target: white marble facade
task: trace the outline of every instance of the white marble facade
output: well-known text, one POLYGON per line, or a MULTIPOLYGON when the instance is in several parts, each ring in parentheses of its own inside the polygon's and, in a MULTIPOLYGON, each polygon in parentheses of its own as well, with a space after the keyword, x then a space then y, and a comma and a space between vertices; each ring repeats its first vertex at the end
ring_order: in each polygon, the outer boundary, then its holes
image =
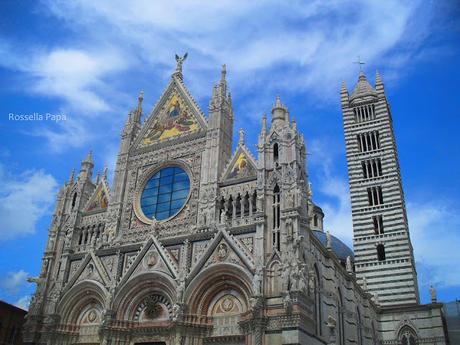
POLYGON ((440 304, 419 305, 415 269, 406 218, 391 118, 380 77, 373 89, 362 74, 351 97, 344 86, 341 93, 352 199, 355 254, 337 238, 323 230, 323 211, 313 201, 308 177, 305 139, 279 98, 274 103, 270 118, 263 117, 255 155, 246 147, 243 129, 235 150, 232 142, 234 114, 224 66, 219 81, 213 89, 206 117, 185 87, 182 70, 185 57, 177 57, 177 68, 158 103, 143 123, 142 93, 135 109, 130 112, 122 132, 114 179, 110 186, 106 172, 93 178, 94 161, 91 154, 82 162, 80 172, 70 177, 58 194, 41 271, 24 330, 25 344, 249 344, 342 344, 446 344, 440 304), (380 163, 369 163, 370 176, 362 177, 362 160, 380 159, 380 163), (383 229, 374 229, 373 217, 383 215, 383 229), (168 202, 160 203, 162 188, 171 190, 168 202), (378 259, 377 247, 384 244, 386 257, 378 259), (383 200, 378 189, 368 198, 367 188, 381 187, 383 200), (366 152, 361 152, 361 133, 365 138, 366 152), (365 137, 369 132, 378 133, 378 139, 365 137), (166 182, 175 180, 188 181, 182 185, 166 182), (371 207, 365 203, 383 201, 371 207), (166 172, 176 174, 171 180, 166 172))

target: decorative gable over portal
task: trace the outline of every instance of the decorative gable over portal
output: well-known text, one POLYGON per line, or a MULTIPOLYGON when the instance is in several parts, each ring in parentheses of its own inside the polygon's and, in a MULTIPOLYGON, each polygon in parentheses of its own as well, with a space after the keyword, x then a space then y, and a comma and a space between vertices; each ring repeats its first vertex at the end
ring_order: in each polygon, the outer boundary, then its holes
POLYGON ((207 127, 205 118, 202 112, 185 87, 182 81, 177 75, 173 75, 171 81, 166 90, 147 121, 140 136, 141 138, 137 146, 138 148, 142 148, 196 133, 207 127))
POLYGON ((255 161, 244 145, 240 145, 235 154, 231 160, 225 173, 222 180, 231 180, 251 178, 256 177, 257 170, 255 161))
POLYGON ((108 199, 109 193, 108 188, 104 182, 106 181, 101 181, 96 188, 88 202, 85 208, 85 212, 102 211, 107 209, 108 203, 108 199))

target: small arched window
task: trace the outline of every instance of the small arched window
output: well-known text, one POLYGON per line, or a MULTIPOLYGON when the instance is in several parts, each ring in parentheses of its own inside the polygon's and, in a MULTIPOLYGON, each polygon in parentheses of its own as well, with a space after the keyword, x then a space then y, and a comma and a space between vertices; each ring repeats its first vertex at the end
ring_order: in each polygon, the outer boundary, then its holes
POLYGON ((316 228, 318 225, 318 216, 316 215, 314 215, 313 219, 313 223, 316 228))
POLYGON ((377 256, 379 261, 383 261, 386 260, 385 248, 383 244, 378 244, 377 247, 377 256))
POLYGON ((279 148, 278 143, 275 143, 273 147, 273 158, 275 163, 278 163, 279 157, 279 148))
POLYGON ((76 203, 77 195, 77 193, 75 192, 72 199, 72 203, 71 205, 72 209, 73 209, 76 203))
POLYGON ((400 335, 400 341, 402 345, 416 345, 417 343, 417 338, 415 332, 410 327, 406 326, 401 330, 400 335))

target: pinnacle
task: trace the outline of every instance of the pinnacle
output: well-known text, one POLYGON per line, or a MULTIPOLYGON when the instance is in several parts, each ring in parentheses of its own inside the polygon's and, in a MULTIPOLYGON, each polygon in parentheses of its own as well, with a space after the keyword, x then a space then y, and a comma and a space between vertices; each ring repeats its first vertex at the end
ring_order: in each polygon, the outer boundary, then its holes
POLYGON ((239 130, 239 146, 245 145, 244 144, 245 139, 244 134, 245 134, 243 129, 241 127, 239 130))
POLYGON ((221 81, 225 81, 226 77, 226 64, 224 64, 222 65, 221 76, 221 81))
POLYGON ((377 69, 376 74, 375 81, 376 85, 383 84, 379 71, 377 69))
POLYGON ((87 155, 84 161, 85 162, 89 163, 94 164, 93 155, 93 154, 92 150, 90 150, 87 155))
POLYGON ((280 96, 276 96, 275 104, 273 106, 272 111, 276 109, 282 109, 286 111, 287 111, 287 109, 282 103, 280 99, 280 96))

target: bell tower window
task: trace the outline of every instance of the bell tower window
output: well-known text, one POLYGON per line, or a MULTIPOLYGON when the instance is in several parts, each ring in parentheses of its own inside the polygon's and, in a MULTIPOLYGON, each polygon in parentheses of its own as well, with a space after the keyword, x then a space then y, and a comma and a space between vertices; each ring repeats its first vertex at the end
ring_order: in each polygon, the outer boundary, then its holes
POLYGON ((386 260, 385 248, 383 244, 378 244, 377 247, 377 256, 379 261, 383 261, 386 260))

